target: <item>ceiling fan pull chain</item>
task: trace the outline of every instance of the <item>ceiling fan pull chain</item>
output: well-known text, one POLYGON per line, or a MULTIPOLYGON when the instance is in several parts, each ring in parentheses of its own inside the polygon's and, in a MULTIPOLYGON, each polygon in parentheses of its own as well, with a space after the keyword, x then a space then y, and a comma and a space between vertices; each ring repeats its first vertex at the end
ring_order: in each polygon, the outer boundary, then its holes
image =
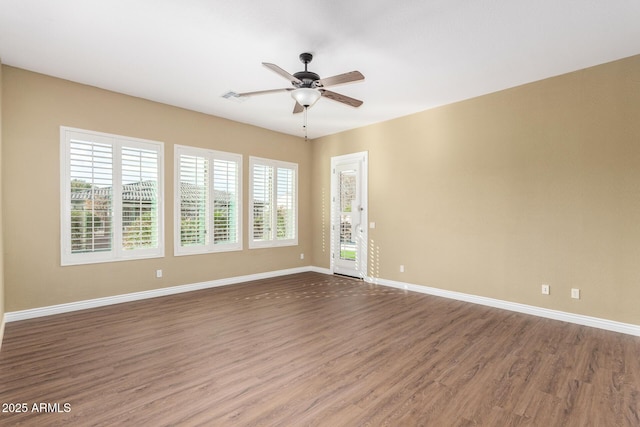
POLYGON ((304 107, 303 126, 305 142, 309 141, 308 140, 307 131, 307 112, 308 108, 306 107, 304 107))

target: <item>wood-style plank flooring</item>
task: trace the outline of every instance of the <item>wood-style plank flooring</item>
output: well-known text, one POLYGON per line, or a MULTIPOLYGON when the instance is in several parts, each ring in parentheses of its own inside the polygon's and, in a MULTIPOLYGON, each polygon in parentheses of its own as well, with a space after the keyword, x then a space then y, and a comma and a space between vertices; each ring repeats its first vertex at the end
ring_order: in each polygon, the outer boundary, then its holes
POLYGON ((7 324, 0 359, 0 404, 28 404, 28 413, 0 413, 0 425, 69 426, 195 426, 518 426, 640 426, 640 338, 462 302, 373 285, 342 277, 305 273, 7 324), (49 403, 50 411, 58 403, 60 412, 32 412, 33 404, 49 403))

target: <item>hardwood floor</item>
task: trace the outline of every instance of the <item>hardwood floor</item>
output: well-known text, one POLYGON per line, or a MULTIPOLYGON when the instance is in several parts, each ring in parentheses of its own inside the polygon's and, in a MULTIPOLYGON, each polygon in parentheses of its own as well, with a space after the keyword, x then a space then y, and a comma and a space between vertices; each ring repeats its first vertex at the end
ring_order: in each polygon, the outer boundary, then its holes
POLYGON ((368 284, 343 277, 306 273, 7 324, 0 359, 0 401, 6 411, 10 404, 27 404, 27 413, 0 413, 0 425, 75 426, 151 426, 170 425, 243 426, 472 426, 640 426, 640 338, 456 301, 368 284), (46 409, 60 412, 32 412, 34 403, 46 409))

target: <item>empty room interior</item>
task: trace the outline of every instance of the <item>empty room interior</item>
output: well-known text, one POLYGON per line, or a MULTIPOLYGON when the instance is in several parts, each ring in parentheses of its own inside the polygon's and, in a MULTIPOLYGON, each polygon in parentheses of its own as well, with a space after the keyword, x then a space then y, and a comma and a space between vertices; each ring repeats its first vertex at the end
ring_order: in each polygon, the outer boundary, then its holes
POLYGON ((0 425, 441 426, 640 426, 640 4, 636 1, 364 1, 338 2, 162 1, 0 0, 0 425))

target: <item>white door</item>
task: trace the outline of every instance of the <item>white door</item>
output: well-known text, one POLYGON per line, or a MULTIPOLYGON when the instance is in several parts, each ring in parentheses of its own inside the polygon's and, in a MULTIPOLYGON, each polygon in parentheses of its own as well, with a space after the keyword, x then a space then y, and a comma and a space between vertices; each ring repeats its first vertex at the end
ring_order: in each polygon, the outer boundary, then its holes
POLYGON ((332 237, 332 272, 362 278, 367 277, 367 199, 366 194, 367 164, 367 152, 332 158, 332 221, 331 225, 332 237))

